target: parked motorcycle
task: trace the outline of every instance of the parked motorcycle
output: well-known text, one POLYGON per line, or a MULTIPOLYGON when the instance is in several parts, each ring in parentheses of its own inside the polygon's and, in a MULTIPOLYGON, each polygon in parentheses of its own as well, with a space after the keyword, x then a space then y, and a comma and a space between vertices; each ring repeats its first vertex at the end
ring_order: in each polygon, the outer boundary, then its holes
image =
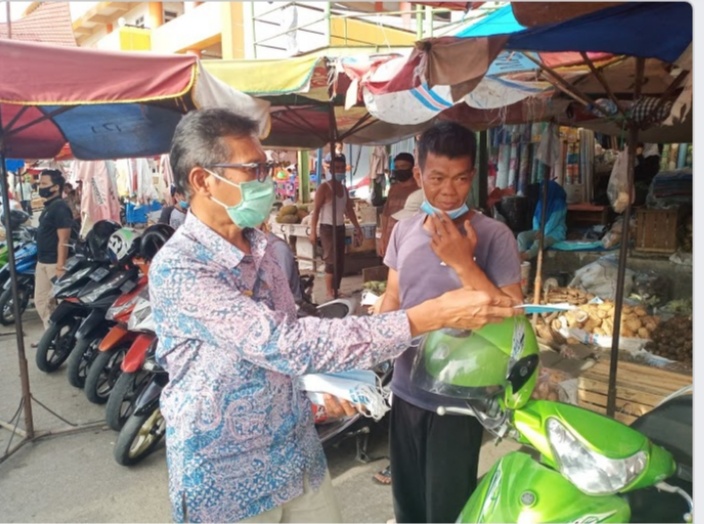
MULTIPOLYGON (((15 251, 15 269, 17 281, 17 290, 19 303, 20 315, 23 314, 34 295, 35 275, 38 251, 36 242, 32 242, 24 245, 19 249, 15 251)), ((12 280, 8 277, 3 286, 3 290, 0 296, 0 324, 7 326, 13 324, 15 320, 14 301, 12 290, 12 280)))
POLYGON ((475 415, 485 428, 499 438, 511 438, 524 445, 533 447, 540 455, 540 461, 518 450, 501 458, 484 477, 464 507, 456 522, 627 522, 630 518, 643 523, 655 517, 659 522, 691 521, 692 511, 691 486, 691 399, 687 410, 679 399, 644 416, 631 427, 591 411, 564 403, 530 399, 537 381, 538 345, 527 317, 517 317, 473 331, 439 330, 422 337, 410 380, 426 391, 464 400, 467 407, 439 407, 438 414, 475 415), (671 499, 670 495, 680 496, 679 505, 671 499), (689 449, 680 449, 688 439, 689 449))
POLYGON ((103 268, 107 275, 96 282, 89 283, 78 295, 79 304, 88 312, 76 332, 76 342, 67 360, 67 379, 72 386, 80 388, 84 387, 89 368, 97 354, 100 342, 115 324, 106 320, 106 312, 120 295, 130 292, 136 286, 140 272, 133 260, 139 249, 139 237, 134 230, 122 228, 111 235, 107 251, 112 265, 110 269, 103 268))
POLYGON ((135 305, 141 297, 148 296, 147 278, 146 273, 142 268, 142 276, 134 289, 118 297, 105 314, 105 320, 114 324, 105 336, 98 342, 98 351, 88 370, 85 381, 84 390, 86 396, 91 403, 101 404, 106 403, 121 373, 121 363, 138 334, 128 328, 128 322, 135 305))
MULTIPOLYGON (((155 361, 156 341, 155 336, 148 348, 142 368, 147 375, 140 383, 140 390, 132 404, 132 408, 120 430, 114 449, 115 460, 121 465, 130 466, 139 462, 155 450, 165 434, 165 421, 161 413, 159 403, 161 392, 168 382, 168 373, 155 361)), ((144 330, 154 330, 151 307, 146 299, 136 305, 130 321, 134 324, 134 328, 140 327, 144 330)))
POLYGON ((86 237, 85 242, 80 243, 75 247, 76 254, 66 262, 64 275, 54 282, 51 296, 60 302, 50 317, 50 324, 38 344, 36 356, 37 367, 44 372, 54 372, 65 362, 76 343, 76 336, 79 326, 90 310, 82 305, 78 297, 89 283, 99 283, 107 278, 110 273, 108 269, 110 262, 107 255, 107 244, 112 233, 120 229, 119 224, 104 220, 96 223, 86 237))

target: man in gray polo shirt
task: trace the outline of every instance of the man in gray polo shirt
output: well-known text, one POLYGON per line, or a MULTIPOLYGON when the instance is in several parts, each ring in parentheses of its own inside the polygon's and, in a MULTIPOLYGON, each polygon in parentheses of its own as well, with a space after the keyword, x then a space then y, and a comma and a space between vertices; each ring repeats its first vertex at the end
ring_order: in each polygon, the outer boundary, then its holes
MULTIPOLYGON (((384 262, 389 268, 388 284, 381 312, 408 308, 453 289, 465 287, 511 297, 518 305, 522 300, 520 281, 520 260, 514 235, 505 225, 468 208, 466 203, 472 184, 476 154, 476 142, 474 133, 455 123, 441 123, 423 133, 418 144, 418 165, 415 176, 425 198, 419 214, 401 221, 394 228, 384 262)), ((394 394, 391 413, 390 449, 394 507, 397 522, 454 522, 476 486, 478 461, 483 431, 481 424, 472 416, 436 415, 437 406, 464 406, 460 401, 429 393, 414 386, 409 378, 416 349, 410 348, 396 360, 391 388, 394 394)))

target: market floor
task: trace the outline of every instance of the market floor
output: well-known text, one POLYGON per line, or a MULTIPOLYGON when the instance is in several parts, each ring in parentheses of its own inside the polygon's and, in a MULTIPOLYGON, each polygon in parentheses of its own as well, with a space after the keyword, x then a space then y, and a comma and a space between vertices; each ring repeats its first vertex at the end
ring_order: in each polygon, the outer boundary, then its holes
MULTIPOLYGON (((32 406, 35 431, 39 434, 95 424, 92 429, 66 434, 49 436, 25 445, 0 465, 0 522, 170 522, 167 489, 167 478, 164 450, 161 449, 131 469, 120 466, 114 461, 112 453, 117 434, 104 426, 104 406, 90 404, 81 390, 71 387, 66 380, 64 368, 52 374, 44 374, 38 370, 34 361, 35 351, 29 345, 41 336, 42 328, 35 311, 31 310, 24 315, 25 343, 33 402, 32 406), (50 414, 41 404, 55 412, 50 414)), ((363 465, 355 460, 355 439, 348 439, 326 450, 334 485, 345 522, 385 522, 393 516, 390 488, 371 481, 373 474, 386 465, 388 435, 385 424, 374 426, 370 436, 369 451, 371 456, 381 459, 363 465)), ((3 328, 0 332, 0 424, 9 424, 18 410, 21 394, 14 328, 3 328)), ((506 441, 498 446, 487 440, 483 448, 480 466, 481 472, 485 472, 499 456, 519 446, 506 441)), ((21 437, 0 426, 0 456, 17 444, 21 437)), ((342 292, 353 293, 361 288, 361 276, 343 279, 342 292)), ((316 282, 316 297, 321 286, 316 282)))

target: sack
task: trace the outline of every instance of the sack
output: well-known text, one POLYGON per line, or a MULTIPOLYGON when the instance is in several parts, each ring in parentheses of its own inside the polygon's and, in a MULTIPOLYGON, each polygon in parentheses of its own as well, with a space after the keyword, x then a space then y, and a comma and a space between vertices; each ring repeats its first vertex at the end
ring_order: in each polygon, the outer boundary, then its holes
POLYGON ((634 201, 635 194, 634 187, 628 188, 628 148, 626 147, 618 156, 612 169, 607 189, 607 194, 612 207, 616 213, 623 213, 628 205, 634 201))

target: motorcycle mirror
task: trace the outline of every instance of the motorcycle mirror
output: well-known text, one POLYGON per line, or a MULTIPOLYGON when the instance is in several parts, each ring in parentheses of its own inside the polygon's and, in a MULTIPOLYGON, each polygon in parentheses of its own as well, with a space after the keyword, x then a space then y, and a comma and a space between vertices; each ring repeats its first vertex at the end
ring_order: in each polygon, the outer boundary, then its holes
POLYGON ((514 364, 509 373, 507 378, 511 385, 514 392, 518 391, 523 387, 533 374, 533 372, 537 369, 539 362, 539 356, 534 354, 522 358, 514 364))

